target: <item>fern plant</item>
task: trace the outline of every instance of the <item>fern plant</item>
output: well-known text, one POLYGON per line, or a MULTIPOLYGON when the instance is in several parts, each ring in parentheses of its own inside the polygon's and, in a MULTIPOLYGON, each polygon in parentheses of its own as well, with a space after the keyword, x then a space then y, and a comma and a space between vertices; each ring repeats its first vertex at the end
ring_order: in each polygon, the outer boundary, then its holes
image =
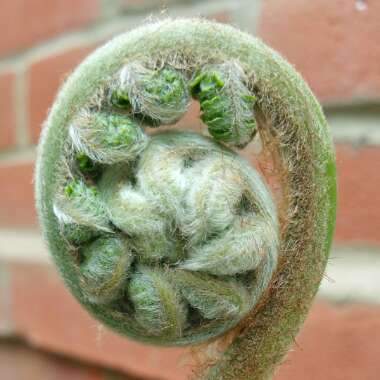
POLYGON ((48 117, 40 142, 36 174, 37 207, 44 235, 59 271, 72 293, 89 312, 108 326, 126 336, 146 343, 164 345, 213 344, 228 336, 221 352, 206 364, 200 376, 207 379, 268 379, 295 337, 319 285, 328 256, 334 227, 336 200, 335 163, 330 134, 321 109, 308 87, 290 65, 260 41, 231 27, 203 20, 166 20, 145 25, 114 39, 90 55, 71 75, 60 91, 48 117), (238 154, 249 143, 259 135, 264 150, 273 163, 281 189, 281 196, 275 198, 264 177, 238 154), (160 132, 160 125, 173 125, 185 114, 192 98, 200 103, 201 116, 210 136, 175 130, 175 125, 160 132))

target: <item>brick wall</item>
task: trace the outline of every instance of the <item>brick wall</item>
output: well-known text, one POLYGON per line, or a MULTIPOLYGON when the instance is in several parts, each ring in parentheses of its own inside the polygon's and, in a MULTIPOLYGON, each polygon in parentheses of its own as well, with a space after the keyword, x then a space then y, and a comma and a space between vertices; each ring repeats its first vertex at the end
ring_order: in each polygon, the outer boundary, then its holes
MULTIPOLYGON (((79 379, 126 379, 131 378, 177 380, 185 379, 190 370, 186 351, 143 346, 121 338, 101 327, 84 312, 63 286, 54 269, 40 240, 34 207, 33 180, 35 149, 43 121, 59 87, 71 70, 92 50, 114 35, 138 25, 151 14, 158 15, 165 9, 167 14, 175 16, 203 16, 230 23, 258 36, 285 56, 303 75, 322 103, 331 126, 336 145, 339 182, 339 210, 332 257, 320 295, 298 339, 295 348, 279 371, 276 380, 319 379, 333 380, 378 379, 380 346, 380 199, 379 195, 380 181, 380 3, 375 0, 291 0, 210 0, 206 1, 172 0, 0 0, 0 23, 3 32, 0 37, 0 210, 0 379, 32 379, 30 373, 37 374, 35 378, 60 379, 71 375, 79 379)), ((183 122, 185 126, 194 120, 191 112, 183 122)))

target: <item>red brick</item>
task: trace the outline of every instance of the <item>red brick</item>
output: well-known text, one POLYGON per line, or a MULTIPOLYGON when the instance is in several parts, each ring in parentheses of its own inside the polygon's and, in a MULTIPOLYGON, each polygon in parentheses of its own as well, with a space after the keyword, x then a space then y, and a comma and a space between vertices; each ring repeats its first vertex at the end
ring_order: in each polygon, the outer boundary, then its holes
POLYGON ((184 380, 189 372, 189 368, 184 368, 177 363, 184 350, 173 348, 160 348, 142 345, 116 335, 108 330, 100 327, 99 323, 90 317, 68 292, 54 270, 47 266, 35 264, 12 264, 11 288, 12 310, 12 321, 16 334, 23 337, 37 347, 57 352, 101 365, 122 370, 128 373, 150 378, 162 378, 166 380, 184 380))
POLYGON ((334 306, 323 304, 317 304, 312 310, 297 340, 294 349, 280 368, 274 380, 360 380, 378 380, 380 371, 380 307, 358 305, 334 306))
POLYGON ((6 163, 0 164, 0 187, 1 191, 0 204, 0 228, 23 227, 32 227, 36 225, 36 216, 34 204, 34 198, 33 179, 34 167, 32 162, 27 162, 23 163, 18 163, 8 164, 6 163))
POLYGON ((0 6, 0 24, 4 32, 0 37, 0 56, 15 53, 36 43, 60 34, 61 33, 82 27, 96 20, 100 12, 100 0, 52 0, 48 1, 44 0, 31 0, 25 1, 15 0, 13 1, 1 1, 0 6))
POLYGON ((14 144, 15 140, 15 116, 14 101, 15 75, 9 72, 7 73, 0 74, 0 149, 5 149, 9 148, 14 144))
POLYGON ((337 147, 337 163, 339 191, 337 222, 337 226, 335 238, 339 242, 363 242, 376 244, 380 244, 380 199, 379 195, 380 183, 380 148, 372 147, 366 147, 356 148, 346 145, 341 145, 337 147))
POLYGON ((360 10, 359 2, 342 0, 333 1, 327 0, 314 1, 306 0, 268 0, 263 3, 263 8, 260 20, 259 34, 264 41, 283 54, 303 75, 317 95, 325 102, 361 98, 380 97, 380 72, 378 63, 380 59, 380 24, 379 20, 380 8, 380 2, 375 0, 366 0, 361 3, 366 5, 365 10, 360 10))
POLYGON ((49 354, 37 351, 15 342, 0 342, 0 378, 6 380, 64 380, 68 379, 83 380, 106 380, 101 369, 93 368, 75 363, 71 362, 66 359, 49 354))
POLYGON ((27 73, 27 81, 29 90, 28 97, 28 112, 30 119, 29 121, 31 130, 32 141, 37 143, 42 124, 45 119, 50 108, 55 98, 57 91, 64 80, 69 74, 90 52, 94 48, 90 47, 80 47, 47 57, 32 64, 27 73))

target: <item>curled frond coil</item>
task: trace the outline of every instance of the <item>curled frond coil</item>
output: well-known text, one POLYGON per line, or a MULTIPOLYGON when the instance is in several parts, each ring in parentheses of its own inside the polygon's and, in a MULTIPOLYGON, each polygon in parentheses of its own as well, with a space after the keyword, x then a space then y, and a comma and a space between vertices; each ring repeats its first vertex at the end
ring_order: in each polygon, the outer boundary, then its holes
POLYGON ((319 105, 299 75, 282 58, 259 41, 231 27, 202 20, 166 20, 146 25, 111 41, 83 62, 64 85, 49 115, 40 144, 36 175, 37 204, 43 230, 56 263, 67 285, 84 307, 97 318, 120 333, 139 341, 164 345, 184 345, 211 341, 231 331, 228 346, 207 364, 202 376, 209 380, 268 379, 292 342, 308 310, 325 268, 334 228, 336 193, 334 154, 326 122, 319 105), (233 150, 247 145, 256 136, 260 136, 264 154, 273 167, 276 190, 276 203, 261 175, 233 150), (201 117, 212 137, 169 131, 150 134, 148 128, 177 122, 187 110, 191 97, 200 103, 201 117))

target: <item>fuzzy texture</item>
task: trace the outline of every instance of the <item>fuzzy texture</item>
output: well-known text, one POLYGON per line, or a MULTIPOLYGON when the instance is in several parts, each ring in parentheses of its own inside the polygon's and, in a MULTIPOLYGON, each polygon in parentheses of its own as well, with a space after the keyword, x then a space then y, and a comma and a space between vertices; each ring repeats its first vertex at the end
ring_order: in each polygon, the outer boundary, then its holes
POLYGON ((86 229, 95 233, 99 231, 107 232, 111 232, 106 209, 97 189, 93 186, 87 185, 84 180, 81 178, 71 180, 60 189, 55 195, 53 209, 61 228, 68 228, 70 232, 66 237, 70 240, 82 240, 79 236, 75 239, 74 232, 76 228, 81 230, 86 229))
POLYGON ((184 76, 178 71, 173 69, 165 68, 157 70, 147 68, 137 62, 133 62, 124 66, 115 82, 111 87, 110 97, 111 103, 118 108, 132 111, 136 115, 140 116, 146 124, 153 126, 158 126, 162 124, 171 124, 179 120, 186 111, 190 101, 190 97, 184 76))
MULTIPOLYGON (((86 162, 84 162, 83 155, 95 162, 109 164, 128 161, 133 158, 145 148, 147 142, 147 138, 137 123, 130 119, 120 115, 95 112, 90 112, 86 109, 81 111, 69 128, 70 137, 73 149, 82 155, 82 169, 86 169, 86 162)), ((87 167, 92 165, 87 162, 87 167)))
POLYGON ((126 282, 132 261, 133 257, 127 242, 121 237, 101 237, 84 247, 81 253, 84 257, 84 261, 80 267, 80 280, 82 284, 82 288, 90 302, 97 303, 108 303, 120 297, 126 282))
POLYGON ((132 278, 129 284, 128 291, 135 308, 135 316, 137 321, 142 327, 146 331, 152 335, 167 336, 175 338, 182 335, 182 331, 185 327, 187 316, 187 309, 183 300, 179 297, 179 293, 170 281, 170 278, 164 270, 159 268, 152 269, 140 267, 132 278))
MULTIPOLYGON (((292 342, 308 310, 325 268, 334 228, 336 195, 335 167, 331 139, 322 111, 309 89, 292 67, 278 55, 259 41, 229 26, 201 20, 165 20, 144 26, 117 38, 95 52, 73 73, 60 92, 47 120, 40 146, 36 174, 37 205, 45 236, 56 263, 66 283, 77 298, 91 313, 119 332, 147 341, 139 336, 139 327, 126 317, 128 311, 134 310, 127 302, 123 312, 92 303, 84 296, 78 274, 78 261, 73 259, 72 246, 64 237, 61 228, 63 219, 53 210, 58 188, 62 188, 62 159, 66 153, 70 124, 95 94, 107 90, 110 78, 116 78, 126 63, 139 62, 145 67, 158 67, 157 62, 164 62, 167 67, 182 71, 190 77, 207 65, 220 64, 236 60, 248 79, 247 86, 256 98, 255 118, 264 149, 274 162, 282 188, 283 200, 278 206, 280 211, 279 266, 269 286, 265 285, 264 276, 258 278, 254 275, 235 275, 249 291, 267 288, 266 293, 237 328, 234 336, 217 359, 213 359, 206 367, 202 377, 215 380, 268 379, 292 342)), ((190 323, 195 324, 209 315, 207 308, 202 311, 203 300, 199 298, 197 286, 181 294, 199 308, 198 312, 191 313, 190 323)), ((224 291, 222 304, 216 296, 209 302, 219 306, 214 309, 213 317, 226 304, 231 311, 246 303, 224 291)), ((200 289, 205 277, 214 275, 175 268, 173 275, 180 271, 197 276, 200 289)), ((199 326, 199 332, 206 339, 210 337, 208 324, 199 326)), ((259 265, 259 273, 265 273, 266 269, 259 265)), ((130 177, 129 169, 125 169, 125 176, 130 177)), ((204 239, 204 233, 194 239, 204 239)), ((244 299, 243 291, 238 294, 244 299)), ((183 221, 186 226, 186 213, 183 221)), ((70 177, 67 172, 63 177, 70 177)))
POLYGON ((253 109, 256 97, 250 93, 246 86, 248 79, 237 61, 232 61, 221 64, 209 65, 204 66, 196 75, 190 85, 191 92, 195 98, 199 99, 202 113, 201 118, 207 125, 210 133, 216 140, 226 142, 241 148, 248 144, 252 139, 256 131, 256 126, 253 109))

